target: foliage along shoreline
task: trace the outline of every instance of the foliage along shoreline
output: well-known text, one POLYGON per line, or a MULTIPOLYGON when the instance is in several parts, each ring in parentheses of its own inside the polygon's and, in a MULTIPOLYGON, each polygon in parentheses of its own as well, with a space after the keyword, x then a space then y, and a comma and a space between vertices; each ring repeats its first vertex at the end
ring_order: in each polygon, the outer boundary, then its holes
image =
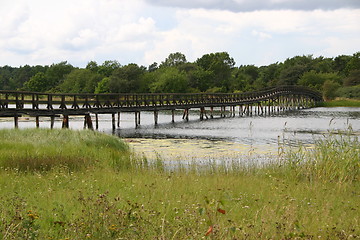
POLYGON ((336 99, 334 100, 326 101, 319 103, 317 103, 317 107, 360 107, 360 100, 354 99, 336 99))
POLYGON ((154 63, 147 67, 138 65, 134 63, 122 65, 116 60, 112 60, 99 64, 94 61, 90 61, 85 68, 77 68, 65 61, 47 66, 30 66, 14 67, 6 66, 0 67, 0 90, 24 90, 41 92, 92 93, 115 93, 180 92, 239 92, 254 91, 269 87, 283 85, 298 85, 310 87, 322 92, 325 100, 331 100, 337 97, 345 98, 360 99, 360 51, 351 55, 340 55, 334 58, 315 57, 311 55, 288 58, 284 62, 271 64, 267 66, 242 65, 237 68, 233 58, 226 52, 221 52, 206 54, 192 62, 188 62, 184 54, 177 52, 171 54, 160 64, 154 63))
POLYGON ((121 140, 115 137, 90 131, 28 129, 24 130, 0 130, 0 226, 0 238, 5 239, 208 239, 333 239, 355 239, 360 236, 359 205, 359 154, 360 144, 358 139, 347 135, 339 136, 329 136, 317 142, 313 150, 302 148, 291 151, 285 150, 279 161, 261 168, 242 165, 236 162, 230 164, 209 162, 205 164, 193 164, 186 168, 179 166, 178 171, 169 171, 161 164, 161 160, 153 164, 148 163, 143 159, 135 159, 121 140))

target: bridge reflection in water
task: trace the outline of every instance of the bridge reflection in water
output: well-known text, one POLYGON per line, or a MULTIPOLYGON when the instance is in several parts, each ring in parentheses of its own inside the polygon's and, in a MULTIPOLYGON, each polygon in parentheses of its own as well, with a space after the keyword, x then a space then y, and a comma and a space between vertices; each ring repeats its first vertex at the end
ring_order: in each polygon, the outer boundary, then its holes
POLYGON ((137 128, 140 124, 140 113, 143 111, 150 111, 154 112, 154 123, 158 124, 158 111, 172 111, 172 120, 174 123, 174 118, 175 110, 183 110, 183 119, 188 121, 189 113, 189 109, 199 109, 201 120, 214 117, 214 108, 220 108, 220 117, 225 117, 226 115, 235 116, 237 106, 239 115, 256 115, 271 114, 284 111, 295 110, 314 107, 316 103, 322 101, 322 97, 320 93, 311 89, 298 86, 281 86, 270 88, 255 92, 235 93, 177 93, 147 94, 73 94, 47 93, 12 91, 6 91, 0 90, 0 117, 10 117, 14 118, 14 124, 16 129, 18 126, 18 119, 22 116, 26 116, 35 117, 36 127, 39 127, 39 117, 50 117, 51 121, 50 127, 53 128, 55 117, 62 117, 62 128, 69 128, 69 116, 84 116, 84 126, 94 130, 92 115, 95 116, 95 128, 98 129, 98 114, 112 114, 112 129, 116 130, 116 114, 117 116, 117 127, 120 127, 120 112, 134 112, 135 116, 135 125, 137 128))

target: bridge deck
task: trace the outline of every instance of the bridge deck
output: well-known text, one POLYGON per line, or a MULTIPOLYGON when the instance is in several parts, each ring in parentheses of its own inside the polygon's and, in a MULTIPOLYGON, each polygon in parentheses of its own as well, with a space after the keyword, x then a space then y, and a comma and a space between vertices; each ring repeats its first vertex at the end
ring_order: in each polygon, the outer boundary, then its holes
POLYGON ((281 102, 280 98, 286 99, 287 104, 299 104, 310 101, 315 102, 322 101, 321 95, 316 91, 307 88, 296 86, 282 86, 266 89, 262 91, 241 93, 216 93, 212 94, 202 93, 189 94, 177 93, 153 94, 70 94, 46 93, 11 91, 6 91, 0 90, 0 117, 14 117, 17 123, 17 117, 24 115, 39 117, 44 116, 52 117, 62 115, 66 116, 73 115, 106 114, 113 114, 121 112, 132 112, 169 110, 199 108, 202 112, 205 107, 212 107, 240 106, 264 103, 274 104, 274 102, 281 102))

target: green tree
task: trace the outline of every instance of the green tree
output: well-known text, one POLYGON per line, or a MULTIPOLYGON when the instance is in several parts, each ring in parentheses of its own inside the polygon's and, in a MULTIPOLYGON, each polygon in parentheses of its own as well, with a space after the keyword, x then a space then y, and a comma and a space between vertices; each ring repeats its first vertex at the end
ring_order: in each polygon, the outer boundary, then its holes
POLYGON ((179 52, 175 52, 177 53, 172 53, 166 58, 164 62, 161 63, 159 67, 175 67, 180 65, 183 64, 187 63, 186 56, 183 54, 179 52))
POLYGON ((233 58, 231 58, 227 52, 217 52, 219 53, 204 54, 201 58, 197 59, 196 64, 202 68, 206 71, 210 71, 213 78, 209 79, 210 87, 217 87, 224 88, 225 91, 228 91, 230 87, 230 82, 232 75, 232 69, 234 68, 235 62, 233 58))
POLYGON ((141 79, 145 73, 146 72, 146 68, 142 66, 138 66, 137 64, 129 64, 127 65, 119 68, 115 70, 114 71, 110 78, 109 84, 109 88, 111 92, 117 93, 121 93, 140 92, 141 88, 140 84, 141 84, 142 80, 141 79))
POLYGON ((173 67, 169 67, 165 68, 162 68, 164 69, 158 71, 158 80, 151 85, 150 90, 155 93, 157 92, 168 93, 184 93, 188 91, 189 87, 189 83, 188 78, 185 72, 183 71, 179 71, 177 68, 173 67))
POLYGON ((300 85, 313 88, 321 91, 325 82, 325 81, 329 80, 335 82, 339 84, 341 83, 341 77, 336 73, 319 73, 313 70, 310 71, 305 73, 304 73, 299 80, 298 83, 300 85))
POLYGON ((96 73, 93 72, 87 69, 74 69, 73 71, 66 76, 62 84, 59 86, 62 92, 73 93, 94 93, 95 89, 95 88, 98 84, 98 83, 102 78, 100 74, 96 73))
POLYGON ((324 82, 323 89, 323 96, 325 100, 331 100, 335 99, 336 95, 336 91, 340 88, 340 84, 331 80, 327 80, 324 82))
POLYGON ((344 78, 343 83, 344 86, 355 86, 360 84, 360 70, 353 70, 355 71, 351 71, 348 77, 344 78))
POLYGON ((121 67, 121 65, 118 61, 114 60, 107 60, 100 66, 98 66, 98 73, 104 76, 109 77, 112 75, 115 70, 121 67))
POLYGON ((88 63, 86 67, 86 69, 90 70, 97 73, 99 72, 99 67, 96 61, 92 61, 88 62, 88 63))
POLYGON ((67 61, 65 61, 55 64, 53 64, 49 67, 45 73, 47 81, 48 81, 47 88, 46 90, 49 90, 54 88, 60 85, 64 80, 65 76, 71 72, 74 68, 73 66, 67 63, 67 61))
POLYGON ((38 92, 45 92, 48 88, 49 90, 49 83, 47 80, 46 75, 42 72, 38 72, 32 77, 31 77, 29 81, 25 82, 24 87, 26 90, 38 92))
POLYGON ((333 62, 332 67, 332 68, 334 72, 338 72, 342 75, 345 75, 345 69, 348 62, 350 61, 351 57, 351 56, 344 55, 340 55, 336 57, 335 58, 333 62))
POLYGON ((278 80, 276 85, 296 85, 300 78, 304 73, 309 71, 312 70, 312 66, 313 60, 312 55, 307 55, 309 56, 296 56, 292 58, 288 59, 282 64, 281 63, 281 68, 278 80))
POLYGON ((102 93, 109 93, 110 91, 109 85, 110 79, 109 77, 107 77, 103 78, 100 82, 99 81, 95 89, 95 93, 97 94, 102 93))
POLYGON ((360 52, 358 52, 354 54, 353 55, 349 61, 347 63, 345 68, 345 72, 346 76, 349 76, 352 71, 360 70, 360 52))

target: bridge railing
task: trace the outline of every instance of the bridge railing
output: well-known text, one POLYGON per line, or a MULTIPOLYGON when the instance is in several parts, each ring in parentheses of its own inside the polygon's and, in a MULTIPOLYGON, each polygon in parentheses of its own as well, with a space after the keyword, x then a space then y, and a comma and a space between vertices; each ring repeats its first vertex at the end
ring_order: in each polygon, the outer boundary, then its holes
POLYGON ((187 106, 205 104, 209 105, 224 104, 233 104, 248 103, 260 101, 264 101, 268 99, 275 98, 280 95, 304 95, 317 101, 321 101, 321 95, 317 92, 308 88, 296 86, 279 86, 281 87, 270 88, 255 92, 233 93, 156 93, 136 94, 123 93, 109 94, 99 94, 45 93, 18 91, 6 91, 0 90, 0 111, 6 109, 15 109, 19 110, 24 109, 40 110, 67 109, 92 109, 121 108, 153 107, 164 106, 187 106))

